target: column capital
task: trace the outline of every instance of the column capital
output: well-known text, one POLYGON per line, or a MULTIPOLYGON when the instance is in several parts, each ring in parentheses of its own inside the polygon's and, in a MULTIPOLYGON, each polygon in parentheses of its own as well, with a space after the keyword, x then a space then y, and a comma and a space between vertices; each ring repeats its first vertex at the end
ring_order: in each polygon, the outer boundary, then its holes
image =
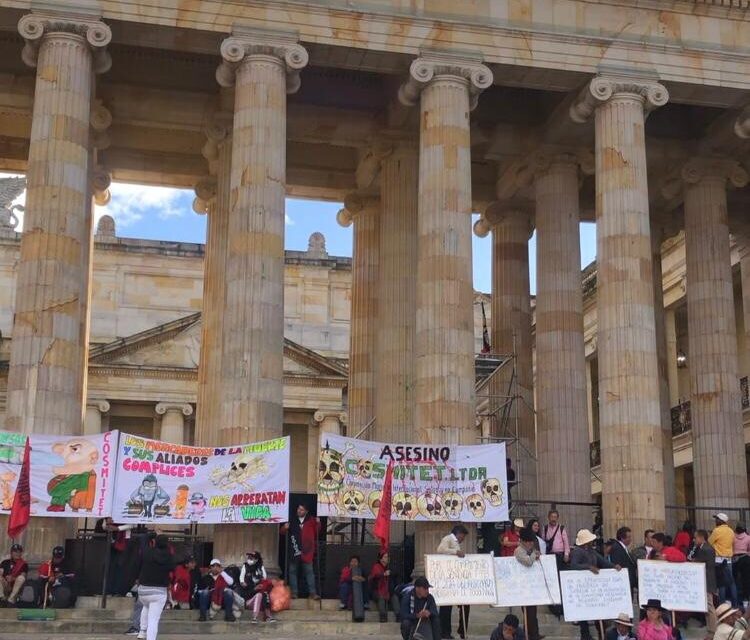
POLYGON ((666 88, 656 80, 625 76, 598 75, 591 80, 581 93, 576 101, 571 104, 569 114, 573 121, 579 123, 585 123, 598 107, 617 97, 627 97, 641 101, 644 107, 645 114, 667 103, 669 99, 669 94, 666 88))
POLYGON ((178 412, 185 416, 189 416, 193 414, 193 409, 192 405, 188 403, 168 402, 160 402, 155 407, 155 412, 159 415, 164 415, 169 412, 178 412))
POLYGON ((93 170, 91 176, 91 182, 94 200, 98 206, 105 206, 111 201, 111 194, 109 189, 111 184, 111 175, 110 171, 101 165, 97 165, 93 170))
POLYGON ((194 212, 200 215, 208 214, 212 203, 216 198, 218 191, 218 182, 216 176, 208 175, 199 179, 194 186, 194 191, 196 195, 193 201, 192 207, 194 212))
POLYGON ((96 99, 91 109, 90 114, 91 146, 98 150, 106 149, 110 146, 111 142, 107 131, 112 123, 112 115, 109 109, 103 103, 102 99, 96 99))
POLYGON ((94 56, 94 63, 93 68, 96 73, 105 73, 111 66, 111 58, 106 49, 112 38, 111 28, 95 16, 79 13, 72 13, 51 11, 26 13, 19 21, 17 29, 26 42, 22 54, 23 61, 30 67, 36 67, 38 51, 44 37, 54 34, 69 34, 82 37, 88 44, 94 56))
POLYGON ((470 104, 472 109, 476 107, 479 94, 494 83, 493 73, 482 61, 482 57, 463 56, 445 52, 425 51, 411 63, 408 78, 400 87, 398 93, 398 99, 404 106, 415 106, 423 89, 433 80, 442 77, 452 77, 463 80, 467 83, 471 99, 470 104))
POLYGON ((307 50, 298 42, 298 34, 269 31, 245 28, 234 28, 231 36, 227 37, 221 44, 220 51, 223 60, 216 72, 216 79, 221 87, 230 87, 234 85, 236 68, 249 56, 258 55, 272 56, 278 59, 285 65, 287 76, 287 93, 296 93, 301 84, 299 73, 308 63, 309 57, 307 50))
POLYGON ((692 185, 707 180, 717 180, 722 182, 728 187, 742 188, 748 183, 748 173, 739 162, 726 158, 696 157, 688 161, 682 168, 680 172, 680 177, 684 185, 692 185))
POLYGON ((528 233, 530 238, 533 232, 534 224, 534 211, 533 206, 528 200, 513 199, 509 200, 500 200, 492 202, 487 208, 479 219, 475 223, 473 227, 475 235, 482 238, 487 236, 496 227, 505 222, 517 222, 523 224, 528 224, 528 233))
POLYGON ((344 206, 337 214, 336 218, 339 225, 346 227, 350 226, 359 216, 378 212, 380 205, 380 197, 376 195, 367 195, 356 192, 345 195, 344 202, 344 206))
POLYGON ((737 136, 744 139, 750 138, 750 106, 746 106, 734 122, 734 131, 737 136))
POLYGON ((109 412, 110 408, 110 404, 107 400, 101 399, 88 399, 86 403, 86 408, 90 408, 98 410, 101 413, 105 413, 109 412))
POLYGON ((348 415, 346 411, 330 410, 326 410, 318 409, 313 415, 313 420, 316 425, 319 425, 327 419, 335 419, 342 425, 347 425, 348 421, 348 415))

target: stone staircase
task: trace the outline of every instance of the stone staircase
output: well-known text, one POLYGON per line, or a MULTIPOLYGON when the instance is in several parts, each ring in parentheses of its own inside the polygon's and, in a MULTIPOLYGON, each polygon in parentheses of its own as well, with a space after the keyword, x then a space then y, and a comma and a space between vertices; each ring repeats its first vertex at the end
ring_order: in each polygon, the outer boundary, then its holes
MULTIPOLYGON (((294 600, 291 609, 278 614, 278 622, 274 624, 262 623, 252 625, 250 612, 244 612, 239 622, 231 623, 219 620, 201 623, 197 621, 198 611, 164 611, 159 630, 159 640, 199 640, 208 635, 228 640, 269 637, 279 640, 300 640, 307 637, 323 640, 340 640, 344 637, 355 638, 400 638, 399 626, 389 614, 389 623, 379 623, 377 611, 368 611, 364 623, 351 622, 351 611, 338 611, 338 602, 332 599, 316 602, 294 600)), ((106 609, 100 609, 99 597, 81 597, 75 609, 57 611, 56 619, 52 621, 17 621, 17 609, 0 609, 0 640, 54 640, 104 640, 125 639, 124 633, 129 625, 133 602, 130 598, 109 598, 106 609)), ((487 640, 498 622, 508 613, 508 609, 496 609, 484 606, 472 606, 469 624, 469 640, 487 640)), ((573 640, 578 637, 578 628, 569 623, 560 622, 544 608, 539 609, 540 632, 550 640, 573 640)), ((698 629, 691 629, 683 634, 686 640, 702 640, 704 633, 698 629)), ((453 610, 453 633, 456 638, 457 610, 453 610)), ((520 609, 513 611, 522 619, 520 609)))

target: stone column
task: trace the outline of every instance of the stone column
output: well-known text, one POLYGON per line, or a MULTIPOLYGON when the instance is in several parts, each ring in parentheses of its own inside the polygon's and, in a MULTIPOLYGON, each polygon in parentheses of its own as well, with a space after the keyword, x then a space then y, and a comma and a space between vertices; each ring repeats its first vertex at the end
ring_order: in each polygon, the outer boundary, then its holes
POLYGON ((102 414, 109 412, 110 408, 110 403, 105 400, 89 400, 86 405, 86 410, 85 414, 83 431, 84 435, 97 435, 102 433, 102 414))
MULTIPOLYGON (((403 102, 414 103, 421 92, 420 141, 416 309, 415 418, 417 441, 421 443, 466 444, 475 442, 475 394, 473 300, 471 226, 471 165, 469 131, 469 114, 478 92, 492 84, 492 72, 475 60, 422 56, 411 64, 409 81, 402 87, 399 96, 403 102)), ((423 554, 434 551, 449 527, 442 523, 418 523, 416 528, 415 575, 423 571, 423 554)), ((470 551, 474 544, 473 535, 465 544, 470 551)))
MULTIPOLYGON (((345 208, 338 213, 337 220, 344 226, 354 225, 352 272, 348 408, 352 431, 350 435, 356 436, 375 417, 375 401, 376 389, 375 382, 376 338, 378 322, 378 301, 379 221, 380 199, 350 193, 345 199, 345 208)), ((369 434, 363 434, 366 439, 369 434)))
POLYGON ((671 423, 671 409, 679 404, 680 400, 679 393, 679 377, 677 363, 677 340, 676 317, 674 309, 665 309, 665 329, 667 353, 667 369, 669 392, 670 420, 671 423))
POLYGON ((161 430, 159 440, 175 444, 185 444, 185 418, 193 414, 193 408, 191 404, 187 403, 162 402, 155 405, 155 412, 161 416, 161 430))
MULTIPOLYGON (((284 228, 286 165, 286 94, 297 90, 300 84, 299 72, 308 62, 307 52, 289 34, 249 31, 235 32, 221 44, 221 54, 224 60, 217 71, 217 80, 223 86, 235 85, 235 94, 225 279, 226 283, 222 343, 222 377, 224 409, 217 435, 220 444, 242 444, 281 436, 283 424, 284 228)), ((269 570, 277 573, 278 530, 272 525, 225 525, 216 527, 215 550, 221 556, 238 559, 246 549, 248 535, 270 564, 269 570)))
MULTIPOLYGON (((17 28, 26 42, 22 55, 24 63, 37 68, 28 161, 25 219, 16 282, 13 335, 8 378, 6 429, 28 433, 63 434, 80 433, 83 427, 87 345, 81 341, 87 334, 87 259, 92 243, 89 133, 94 73, 107 71, 110 61, 104 49, 111 39, 110 28, 96 18, 58 13, 32 13, 22 17, 17 28)), ((37 518, 25 534, 27 557, 34 562, 66 536, 67 524, 62 520, 37 518)))
POLYGON ((598 265, 597 287, 598 343, 603 516, 606 534, 611 537, 619 526, 628 525, 635 531, 663 527, 665 522, 661 419, 657 354, 644 123, 646 112, 668 102, 668 92, 657 82, 599 76, 593 79, 580 98, 571 108, 571 116, 575 122, 584 122, 595 111, 597 259, 598 265))
MULTIPOLYGON (((747 172, 737 163, 728 160, 695 158, 683 168, 686 251, 688 322, 690 349, 691 402, 695 496, 697 505, 748 508, 748 492, 738 368, 736 331, 726 190, 728 183, 739 188, 748 182, 747 172)), ((699 524, 706 525, 710 514, 703 514, 699 524)))
POLYGON ((381 164, 380 187, 381 205, 379 229, 378 312, 376 343, 376 390, 375 409, 376 421, 369 437, 377 441, 410 442, 416 439, 414 416, 415 391, 414 387, 417 265, 417 226, 419 163, 419 149, 416 140, 406 138, 393 143, 392 152, 384 157, 381 164))
POLYGON ((750 350, 750 235, 744 241, 744 246, 741 261, 741 280, 743 303, 743 308, 744 326, 746 338, 746 349, 750 350))
MULTIPOLYGON (((591 488, 585 351, 584 344, 580 254, 579 159, 571 153, 537 157, 535 182, 537 247, 536 341, 536 439, 538 496, 545 500, 591 502, 591 488)), ((590 525, 591 507, 567 507, 563 509, 563 516, 569 530, 574 531, 590 525)))

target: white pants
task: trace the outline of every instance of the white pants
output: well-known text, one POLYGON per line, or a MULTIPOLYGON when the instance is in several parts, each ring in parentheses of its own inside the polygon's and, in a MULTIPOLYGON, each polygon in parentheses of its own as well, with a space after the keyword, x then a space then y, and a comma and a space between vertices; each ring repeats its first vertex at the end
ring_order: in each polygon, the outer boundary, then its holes
POLYGON ((140 586, 138 590, 138 599, 142 602, 143 606, 141 613, 139 638, 143 637, 147 640, 156 640, 158 632, 159 623, 167 598, 167 587, 140 586))

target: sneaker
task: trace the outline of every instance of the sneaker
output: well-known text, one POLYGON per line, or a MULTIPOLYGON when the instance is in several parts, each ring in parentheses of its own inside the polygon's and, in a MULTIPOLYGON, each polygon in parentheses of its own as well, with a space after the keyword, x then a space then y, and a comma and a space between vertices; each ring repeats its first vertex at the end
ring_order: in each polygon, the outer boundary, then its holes
POLYGON ((257 617, 253 617, 251 620, 251 624, 258 624, 259 621, 258 621, 257 617))
POLYGON ((348 607, 345 604, 341 603, 339 605, 339 610, 344 610, 348 607))
POLYGON ((142 632, 139 632, 137 635, 137 640, 146 640, 146 634, 142 632))
POLYGON ((321 600, 321 596, 317 594, 311 594, 309 597, 310 600, 319 601, 321 600))
POLYGON ((137 636, 139 633, 139 629, 135 627, 130 627, 125 633, 124 635, 133 636, 137 636))
POLYGON ((204 613, 200 613, 198 621, 201 622, 206 622, 207 620, 206 616, 204 613))
POLYGON ((266 623, 276 623, 277 621, 274 617, 270 616, 272 617, 267 618, 266 623))

